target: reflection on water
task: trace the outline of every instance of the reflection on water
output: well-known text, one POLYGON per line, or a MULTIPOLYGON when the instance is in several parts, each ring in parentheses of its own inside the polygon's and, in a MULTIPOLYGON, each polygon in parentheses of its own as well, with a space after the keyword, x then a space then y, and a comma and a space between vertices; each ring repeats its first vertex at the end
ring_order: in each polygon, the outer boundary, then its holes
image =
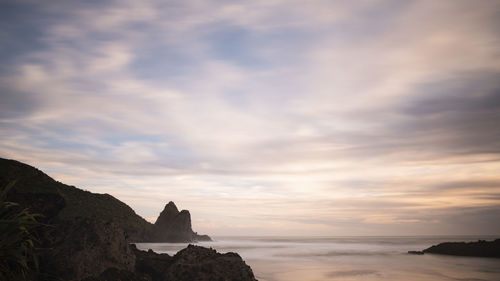
MULTIPOLYGON (((497 237, 445 236, 426 236, 424 237, 215 237, 216 241, 198 243, 202 246, 215 248, 220 252, 237 252, 252 268, 257 278, 261 281, 290 281, 299 280, 303 281, 332 280, 404 280, 412 281, 419 280, 458 280, 463 281, 500 280, 500 259, 479 258, 432 255, 427 254, 422 256, 411 255, 405 254, 410 250, 422 250, 432 245, 447 241, 475 241, 479 239, 492 240, 497 237)), ((187 244, 163 243, 137 243, 138 249, 151 249, 155 252, 173 254, 187 246, 187 244)))

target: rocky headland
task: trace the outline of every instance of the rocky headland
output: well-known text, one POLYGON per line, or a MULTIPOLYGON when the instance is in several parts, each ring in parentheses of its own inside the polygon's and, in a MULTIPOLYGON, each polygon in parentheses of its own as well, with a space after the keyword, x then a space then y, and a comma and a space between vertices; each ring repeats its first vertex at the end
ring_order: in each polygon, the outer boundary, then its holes
MULTIPOLYGON (((169 202, 159 216, 155 224, 151 224, 136 214, 129 206, 108 194, 96 194, 57 182, 39 170, 20 162, 0 158, 0 185, 2 189, 10 184, 12 188, 8 192, 5 201, 18 203, 21 209, 27 209, 31 212, 41 214, 39 220, 42 224, 36 231, 36 244, 39 266, 37 271, 23 277, 24 280, 47 280, 124 281, 201 280, 255 280, 252 270, 241 258, 238 254, 232 253, 220 254, 214 250, 192 245, 172 256, 138 250, 131 242, 190 242, 211 239, 205 235, 200 235, 192 231, 190 213, 185 210, 179 211, 173 202, 169 202)), ((4 276, 8 276, 8 272, 0 272, 0 279, 4 276)), ((0 271, 6 268, 0 266, 0 271)))
POLYGON ((207 235, 199 235, 192 230, 190 213, 186 210, 179 211, 173 202, 169 202, 159 216, 155 224, 150 223, 138 215, 126 204, 108 194, 97 194, 82 190, 56 181, 38 169, 19 162, 0 158, 0 187, 4 187, 11 182, 16 181, 13 189, 8 195, 8 200, 18 203, 44 215, 46 221, 70 221, 75 218, 84 217, 96 217, 105 220, 111 220, 119 225, 124 230, 128 240, 134 242, 184 242, 211 241, 207 235))

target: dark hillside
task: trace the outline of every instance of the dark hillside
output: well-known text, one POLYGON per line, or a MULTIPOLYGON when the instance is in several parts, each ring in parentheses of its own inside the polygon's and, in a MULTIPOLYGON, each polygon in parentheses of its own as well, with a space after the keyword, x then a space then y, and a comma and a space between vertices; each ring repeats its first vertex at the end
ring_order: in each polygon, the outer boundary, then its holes
POLYGON ((76 218, 96 217, 103 220, 111 220, 119 225, 126 233, 130 241, 147 241, 151 237, 152 225, 144 219, 136 214, 133 209, 119 200, 108 194, 97 194, 82 190, 56 181, 38 169, 14 160, 9 160, 0 158, 0 185, 3 189, 10 181, 17 181, 9 194, 8 199, 30 208, 32 212, 41 213, 49 220, 60 220, 64 221, 76 218))

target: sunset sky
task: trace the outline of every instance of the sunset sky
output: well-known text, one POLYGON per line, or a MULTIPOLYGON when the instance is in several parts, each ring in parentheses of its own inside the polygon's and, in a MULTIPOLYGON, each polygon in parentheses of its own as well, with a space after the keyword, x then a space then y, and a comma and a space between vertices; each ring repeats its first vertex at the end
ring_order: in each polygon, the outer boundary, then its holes
POLYGON ((500 15, 500 1, 445 0, 417 1, 294 1, 272 0, 244 1, 46 1, 24 0, 0 2, 0 157, 18 160, 39 168, 57 180, 94 192, 110 194, 130 205, 140 215, 153 222, 168 201, 174 201, 180 209, 190 209, 195 231, 212 235, 406 235, 429 234, 500 234, 500 15))

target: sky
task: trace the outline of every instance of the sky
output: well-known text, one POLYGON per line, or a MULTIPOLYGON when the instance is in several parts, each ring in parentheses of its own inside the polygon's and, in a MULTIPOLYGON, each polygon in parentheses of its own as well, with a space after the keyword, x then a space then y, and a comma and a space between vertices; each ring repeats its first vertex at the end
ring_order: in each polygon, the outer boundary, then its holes
POLYGON ((10 0, 0 2, 0 157, 14 159, 37 167, 59 181, 98 193, 109 193, 131 206, 140 215, 153 223, 167 202, 174 201, 180 209, 190 209, 194 231, 211 235, 375 235, 500 234, 500 114, 500 1, 480 0, 403 1, 399 0, 325 1, 264 0, 246 1, 159 1, 61 1, 10 0))

